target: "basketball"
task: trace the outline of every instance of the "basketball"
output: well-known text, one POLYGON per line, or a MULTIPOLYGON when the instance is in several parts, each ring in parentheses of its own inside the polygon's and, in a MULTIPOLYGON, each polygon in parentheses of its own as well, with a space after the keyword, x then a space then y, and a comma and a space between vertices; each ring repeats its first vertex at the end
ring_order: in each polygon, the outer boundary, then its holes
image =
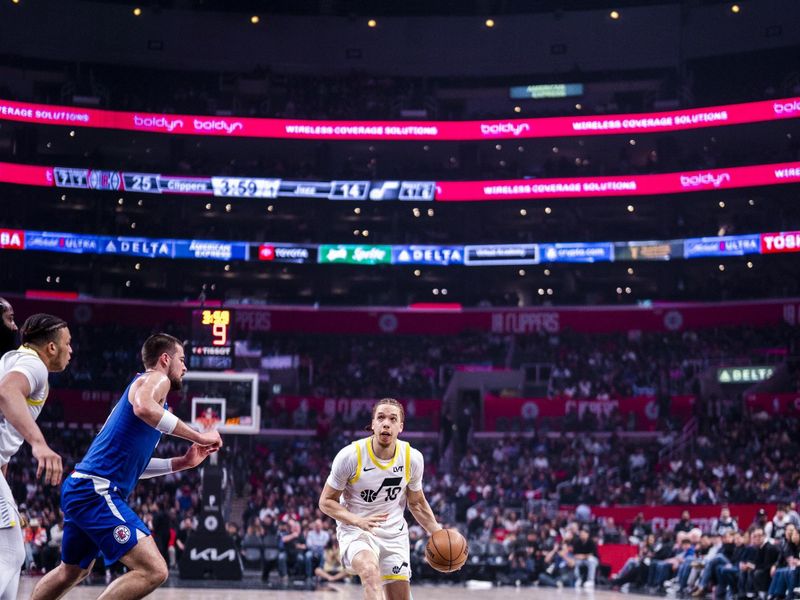
POLYGON ((459 570, 465 563, 468 557, 468 547, 466 539, 455 529, 443 529, 435 532, 430 538, 426 546, 426 558, 431 567, 440 572, 449 573, 459 570))

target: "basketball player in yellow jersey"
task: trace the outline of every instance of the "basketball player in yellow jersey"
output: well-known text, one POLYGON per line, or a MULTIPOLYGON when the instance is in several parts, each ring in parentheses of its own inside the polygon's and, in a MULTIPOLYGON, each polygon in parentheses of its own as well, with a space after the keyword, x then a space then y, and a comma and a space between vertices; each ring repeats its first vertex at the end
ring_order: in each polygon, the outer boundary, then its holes
POLYGON ((371 427, 373 435, 359 440, 341 450, 336 456, 319 501, 319 508, 337 521, 337 535, 343 565, 357 573, 362 583, 365 600, 410 600, 410 565, 408 529, 404 516, 406 506, 429 535, 441 529, 424 495, 422 484, 424 461, 421 453, 397 437, 403 431, 404 409, 396 399, 381 399, 373 408, 371 427))

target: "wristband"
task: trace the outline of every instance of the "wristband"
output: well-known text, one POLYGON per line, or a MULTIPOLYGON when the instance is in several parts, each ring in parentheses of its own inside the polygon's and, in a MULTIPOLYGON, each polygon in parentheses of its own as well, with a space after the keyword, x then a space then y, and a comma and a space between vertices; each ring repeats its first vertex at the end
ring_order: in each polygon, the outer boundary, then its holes
POLYGON ((172 459, 156 458, 152 458, 141 475, 139 479, 146 479, 165 475, 173 472, 172 459))
POLYGON ((172 413, 165 409, 161 418, 159 422, 156 426, 156 429, 163 433, 168 434, 172 434, 176 427, 179 421, 178 417, 172 413))

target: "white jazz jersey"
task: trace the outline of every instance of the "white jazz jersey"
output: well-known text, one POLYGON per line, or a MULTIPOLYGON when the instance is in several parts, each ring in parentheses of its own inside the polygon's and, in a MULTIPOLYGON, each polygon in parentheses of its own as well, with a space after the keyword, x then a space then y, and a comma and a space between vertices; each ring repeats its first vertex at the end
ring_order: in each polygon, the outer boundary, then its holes
MULTIPOLYGON (((39 417, 48 395, 48 370, 36 352, 29 348, 23 346, 18 349, 7 353, 0 358, 0 379, 12 372, 19 372, 27 378, 30 388, 30 393, 26 399, 28 408, 35 421, 39 417)), ((4 415, 0 412, 0 466, 6 465, 18 450, 24 440, 20 433, 7 421, 4 415)), ((0 528, 12 527, 16 525, 18 521, 16 506, 6 481, 0 473, 0 528)))
MULTIPOLYGON (((396 536, 402 531, 407 535, 404 516, 407 503, 407 489, 419 492, 422 488, 422 479, 424 468, 423 455, 406 441, 397 440, 394 457, 387 461, 378 460, 372 451, 371 436, 357 441, 341 450, 334 459, 327 482, 332 488, 343 491, 339 502, 351 512, 362 517, 385 513, 389 515, 382 527, 373 530, 374 536, 387 538, 396 536)), ((336 521, 338 535, 364 533, 360 528, 336 521)))

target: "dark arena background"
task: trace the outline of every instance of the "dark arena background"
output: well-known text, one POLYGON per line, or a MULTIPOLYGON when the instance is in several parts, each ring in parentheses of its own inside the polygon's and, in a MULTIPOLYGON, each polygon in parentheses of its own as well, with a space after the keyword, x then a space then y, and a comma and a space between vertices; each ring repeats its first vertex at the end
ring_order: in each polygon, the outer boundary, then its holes
MULTIPOLYGON (((187 379, 169 401, 178 416, 201 427, 219 427, 226 446, 202 468, 141 481, 128 501, 148 526, 171 571, 157 598, 362 598, 358 578, 341 572, 334 522, 316 506, 336 452, 364 434, 375 400, 394 396, 406 407, 404 438, 425 456, 423 489, 436 517, 468 538, 470 558, 457 573, 439 574, 425 562, 426 532, 408 515, 415 599, 641 595, 770 600, 800 598, 800 501, 798 327, 800 316, 800 4, 795 0, 618 0, 451 0, 422 2, 201 0, 75 1, 0 0, 0 295, 12 304, 18 324, 39 311, 68 321, 74 355, 65 372, 51 376, 49 400, 37 423, 71 472, 141 363, 138 352, 146 336, 162 330, 186 341, 187 379)), ((62 528, 59 489, 40 483, 28 444, 10 462, 7 478, 24 521, 26 557, 19 599, 59 562, 62 528)), ((94 598, 125 569, 97 560, 92 574, 67 597, 94 598)), ((165 435, 155 455, 179 456, 187 444, 165 435)))

